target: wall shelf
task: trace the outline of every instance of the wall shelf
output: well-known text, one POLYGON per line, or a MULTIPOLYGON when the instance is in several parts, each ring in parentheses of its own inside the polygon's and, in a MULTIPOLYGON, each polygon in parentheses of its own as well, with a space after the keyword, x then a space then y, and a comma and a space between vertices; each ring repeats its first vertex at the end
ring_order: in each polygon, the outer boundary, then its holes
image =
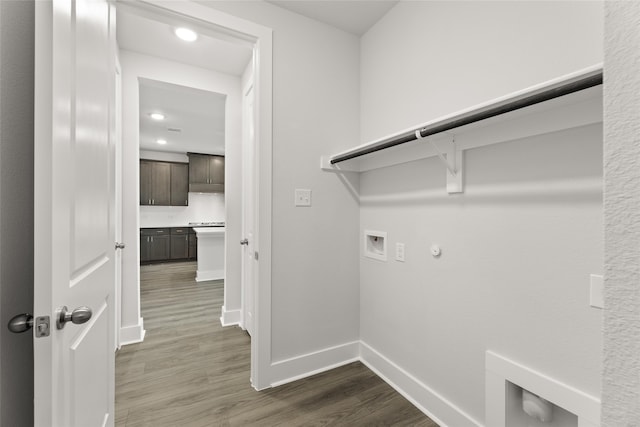
POLYGON ((452 193, 463 192, 463 151, 475 148, 602 122, 602 64, 579 71, 437 119, 390 136, 331 155, 321 157, 321 168, 326 171, 337 172, 363 172, 436 156, 442 160, 447 178, 447 192, 452 193), (535 101, 530 106, 527 101, 535 101))

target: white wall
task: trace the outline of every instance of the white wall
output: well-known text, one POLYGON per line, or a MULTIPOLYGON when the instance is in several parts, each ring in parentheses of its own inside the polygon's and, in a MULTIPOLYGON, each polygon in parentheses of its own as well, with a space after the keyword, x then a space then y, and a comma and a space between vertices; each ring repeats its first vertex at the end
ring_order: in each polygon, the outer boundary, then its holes
POLYGON ((0 426, 28 426, 33 424, 33 334, 29 332, 18 334, 11 333, 6 326, 12 317, 20 313, 33 313, 33 239, 34 129, 33 113, 34 105, 34 1, 1 1, 0 6, 0 426))
MULTIPOLYGON (((179 227, 186 226, 191 222, 225 221, 225 193, 196 193, 190 192, 188 195, 188 206, 140 206, 140 227, 179 227)), ((188 155, 181 153, 163 152, 144 150, 140 150, 140 159, 188 163, 188 155)))
MULTIPOLYGON (((123 254, 122 333, 124 341, 135 341, 142 338, 142 321, 140 317, 139 284, 139 227, 141 223, 139 215, 139 145, 138 78, 145 78, 226 94, 225 121, 226 136, 225 159, 226 234, 229 240, 240 241, 240 215, 239 217, 241 162, 240 156, 241 134, 241 110, 240 77, 228 75, 129 51, 121 50, 120 55, 122 69, 123 111, 123 237, 127 247, 123 254)), ((236 309, 240 308, 240 250, 227 252, 227 267, 225 285, 225 306, 236 309)))
POLYGON ((425 122, 594 64, 602 61, 603 6, 601 2, 561 1, 546 2, 530 1, 402 1, 361 38, 361 142, 370 141, 425 122))
MULTIPOLYGON (((453 426, 484 422, 485 350, 492 350, 597 397, 600 393, 602 311, 589 307, 589 274, 603 274, 602 212, 602 126, 589 126, 466 151, 465 194, 446 195, 443 168, 435 158, 365 173, 361 176, 361 229, 388 231, 391 259, 385 263, 365 258, 361 259, 361 340, 445 400, 460 417, 432 408, 443 423, 453 426), (393 260, 395 242, 406 243, 406 263, 393 260), (436 259, 429 254, 430 245, 440 244, 443 256, 436 259)), ((602 61, 603 7, 598 2, 400 2, 361 39, 361 140, 369 141, 602 61)))
POLYGON ((640 157, 640 63, 640 4, 636 2, 607 2, 605 30, 605 204, 604 216, 605 230, 605 296, 603 398, 602 426, 638 425, 640 418, 640 333, 640 211, 640 169, 637 162, 640 157))
MULTIPOLYGON (((266 3, 253 1, 241 2, 216 1, 203 4, 273 29, 273 204, 272 247, 272 358, 276 362, 358 340, 358 205, 337 176, 322 172, 319 167, 320 154, 347 148, 358 141, 358 79, 359 43, 357 37, 266 3), (308 188, 312 190, 313 206, 309 208, 294 208, 294 188, 308 188)), ((302 372, 326 366, 322 361, 304 365, 302 372)), ((275 374, 278 380, 293 372, 285 368, 275 374)))

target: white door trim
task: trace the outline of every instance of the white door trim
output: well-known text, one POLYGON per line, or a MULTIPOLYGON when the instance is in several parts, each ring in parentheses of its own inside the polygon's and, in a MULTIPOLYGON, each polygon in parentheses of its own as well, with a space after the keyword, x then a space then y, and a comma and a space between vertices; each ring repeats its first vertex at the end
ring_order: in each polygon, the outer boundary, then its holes
POLYGON ((272 212, 272 33, 271 29, 190 1, 157 3, 151 0, 140 1, 156 8, 180 14, 187 18, 195 19, 213 26, 232 37, 253 41, 255 45, 254 83, 256 114, 256 161, 257 203, 255 207, 257 214, 257 227, 255 231, 254 247, 259 256, 259 260, 254 271, 255 293, 254 335, 251 341, 251 384, 258 390, 271 387, 271 234, 272 212))

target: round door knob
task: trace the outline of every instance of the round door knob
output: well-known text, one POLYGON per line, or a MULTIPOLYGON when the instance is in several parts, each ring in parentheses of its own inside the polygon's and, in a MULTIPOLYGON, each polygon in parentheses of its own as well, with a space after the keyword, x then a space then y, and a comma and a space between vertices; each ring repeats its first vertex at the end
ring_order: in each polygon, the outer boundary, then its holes
POLYGON ((63 329, 66 323, 70 321, 75 324, 82 324, 88 321, 92 316, 92 312, 91 308, 83 306, 75 309, 70 313, 65 305, 57 310, 56 323, 57 329, 63 329))
POLYGON ((248 239, 244 238, 246 239, 242 239, 240 242, 241 245, 248 245, 249 241, 248 243, 248 239))
POLYGON ((33 315, 26 313, 20 314, 15 316, 10 320, 8 324, 8 328, 11 332, 16 333, 22 333, 31 329, 33 325, 33 315))

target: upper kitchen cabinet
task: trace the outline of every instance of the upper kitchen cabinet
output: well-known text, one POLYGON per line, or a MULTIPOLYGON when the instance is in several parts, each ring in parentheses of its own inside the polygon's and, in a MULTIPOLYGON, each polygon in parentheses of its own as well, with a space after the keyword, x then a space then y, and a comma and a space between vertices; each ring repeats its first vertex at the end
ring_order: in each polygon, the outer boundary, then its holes
POLYGON ((171 173, 171 179, 170 198, 172 206, 188 206, 189 176, 189 165, 184 163, 170 163, 171 173))
POLYGON ((189 191, 194 192, 206 192, 211 193, 224 192, 224 180, 225 160, 224 156, 189 153, 189 191))
POLYGON ((184 163, 176 163, 148 160, 140 160, 140 205, 169 206, 184 206, 188 205, 188 164, 184 163))
POLYGON ((171 171, 170 164, 165 162, 161 162, 142 160, 140 162, 140 205, 156 205, 165 206, 170 205, 171 200, 170 196, 171 182, 171 171))

